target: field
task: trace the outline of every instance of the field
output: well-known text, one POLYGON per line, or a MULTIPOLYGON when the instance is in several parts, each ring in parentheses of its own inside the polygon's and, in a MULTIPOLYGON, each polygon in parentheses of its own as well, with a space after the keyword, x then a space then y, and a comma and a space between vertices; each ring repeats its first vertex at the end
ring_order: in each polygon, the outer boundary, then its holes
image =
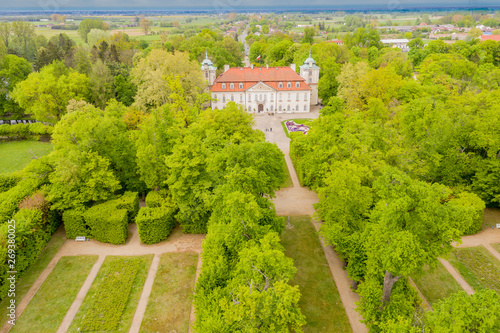
POLYGON ((168 253, 162 255, 159 266, 143 320, 141 327, 141 332, 188 332, 189 321, 194 289, 196 270, 198 255, 193 253, 168 253))
POLYGON ((151 262, 153 255, 134 257, 107 256, 102 266, 86 296, 77 314, 70 327, 69 332, 89 331, 92 332, 128 332, 140 297, 151 262))
MULTIPOLYGON (((16 303, 18 303, 27 293, 42 272, 47 266, 59 250, 64 243, 66 239, 63 231, 61 229, 55 233, 35 262, 26 270, 16 285, 16 303)), ((2 318, 0 324, 2 324, 6 321, 7 307, 9 301, 6 297, 0 304, 0 318, 2 318)))
POLYGON ((428 266, 424 268, 424 275, 412 278, 424 296, 431 305, 436 302, 446 298, 454 293, 463 290, 460 286, 442 264, 438 261, 436 269, 432 271, 428 266))
POLYGON ((58 262, 56 266, 30 302, 16 324, 10 331, 14 333, 27 332, 56 332, 64 317, 77 295, 93 265, 97 259, 97 256, 72 256, 70 257, 62 257, 58 262))
POLYGON ((52 145, 49 143, 34 141, 14 141, 10 142, 0 142, 0 173, 9 173, 24 169, 29 163, 33 159, 33 155, 39 157, 49 154, 53 149, 52 145))
POLYGON ((298 285, 302 295, 299 305, 302 312, 306 317, 307 324, 304 327, 304 332, 352 332, 347 316, 325 257, 324 252, 317 234, 310 220, 310 216, 291 216, 291 223, 294 228, 284 230, 281 237, 282 243, 286 250, 286 255, 292 258, 297 269, 297 274, 290 282, 291 285, 298 285))
POLYGON ((476 291, 487 288, 492 289, 499 293, 500 293, 500 262, 490 254, 488 250, 482 246, 477 247, 465 248, 455 248, 450 256, 449 261, 459 272, 463 277, 476 291))

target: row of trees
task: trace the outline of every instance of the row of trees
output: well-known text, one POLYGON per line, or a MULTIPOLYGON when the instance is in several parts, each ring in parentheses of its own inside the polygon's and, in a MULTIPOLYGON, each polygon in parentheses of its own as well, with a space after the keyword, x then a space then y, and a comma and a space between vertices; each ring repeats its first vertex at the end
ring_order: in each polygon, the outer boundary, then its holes
MULTIPOLYGON (((411 62, 400 52, 370 47, 363 49, 339 70, 340 74, 335 76, 338 87, 307 136, 292 135, 291 154, 301 182, 315 189, 319 195, 317 213, 324 223, 321 232, 347 263, 346 269, 361 297, 359 309, 371 332, 392 332, 448 329, 453 311, 444 303, 433 313, 422 315, 418 296, 406 278, 422 274, 423 265, 436 266, 438 257, 450 253, 452 240, 459 241, 462 235, 475 233, 481 229, 484 205, 498 206, 500 190, 497 179, 499 145, 496 132, 498 127, 498 86, 494 80, 499 70, 494 60, 498 43, 479 44, 479 48, 490 51, 491 57, 483 57, 479 65, 458 53, 432 52, 440 41, 421 49, 428 54, 421 60, 418 81, 411 77, 411 62)), ((490 321, 464 319, 463 330, 478 324, 486 331, 498 329, 498 318, 490 321)), ((489 307, 499 300, 495 293, 486 292, 467 300, 467 304, 476 304, 476 299, 486 299, 489 307)), ((463 295, 454 295, 447 304, 465 301, 463 295)), ((456 45, 457 51, 473 46, 474 42, 456 45)))

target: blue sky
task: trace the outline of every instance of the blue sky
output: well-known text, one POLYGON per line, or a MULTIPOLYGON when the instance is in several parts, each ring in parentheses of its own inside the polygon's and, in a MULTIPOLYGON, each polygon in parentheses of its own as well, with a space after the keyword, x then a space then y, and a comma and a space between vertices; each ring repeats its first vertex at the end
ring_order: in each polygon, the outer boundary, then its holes
MULTIPOLYGON (((332 1, 324 0, 213 0, 204 1, 196 0, 180 0, 176 1, 168 0, 18 0, 14 1, 4 0, 0 0, 0 9, 35 9, 46 10, 50 9, 54 10, 75 9, 114 9, 118 10, 139 8, 150 9, 187 8, 212 9, 220 10, 223 9, 239 9, 261 7, 299 7, 304 8, 308 6, 316 8, 361 7, 385 9, 401 9, 414 7, 439 6, 450 6, 454 7, 463 6, 468 6, 472 4, 472 0, 441 0, 437 2, 412 0, 385 0, 381 1, 357 0, 336 0, 332 1)), ((486 0, 475 0, 476 5, 498 5, 498 1, 486 0)))

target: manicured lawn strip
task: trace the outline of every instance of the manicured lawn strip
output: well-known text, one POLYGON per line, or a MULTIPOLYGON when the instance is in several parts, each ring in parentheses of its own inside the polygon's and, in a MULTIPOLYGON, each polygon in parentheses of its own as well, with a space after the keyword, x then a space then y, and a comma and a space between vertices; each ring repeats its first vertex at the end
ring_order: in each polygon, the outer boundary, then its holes
MULTIPOLYGON (((66 239, 63 232, 58 231, 53 236, 37 259, 24 273, 16 285, 16 304, 20 302, 40 275, 57 253, 64 243, 66 239)), ((1 324, 3 325, 8 319, 6 315, 8 313, 7 308, 10 298, 5 298, 0 304, 0 312, 1 324)))
POLYGON ((67 257, 61 257, 57 264, 28 305, 10 332, 18 333, 23 332, 29 333, 34 332, 56 332, 64 317, 77 295, 98 256, 69 256, 67 257))
POLYGON ((477 247, 465 248, 458 248, 454 249, 449 261, 460 273, 469 284, 477 291, 486 288, 492 289, 499 293, 500 293, 500 262, 494 257, 482 245, 477 247))
POLYGON ((496 244, 491 244, 494 249, 498 252, 500 253, 500 243, 496 244))
POLYGON ((0 173, 10 173, 15 171, 24 169, 33 158, 31 151, 38 157, 41 157, 50 153, 53 149, 52 144, 36 141, 14 141, 10 142, 0 142, 0 173))
POLYGON ((298 285, 302 295, 299 305, 303 314, 306 316, 307 323, 304 327, 304 332, 352 332, 349 322, 327 262, 320 242, 317 234, 311 222, 309 216, 291 216, 292 229, 285 228, 281 236, 282 243, 286 250, 286 255, 292 258, 297 269, 297 274, 290 282, 291 285, 298 285))
POLYGON ((436 302, 446 298, 454 293, 462 290, 461 286, 456 281, 441 263, 439 261, 436 268, 432 272, 429 266, 424 267, 424 276, 412 277, 418 287, 427 300, 431 305, 436 302))
POLYGON ((190 253, 166 253, 161 256, 160 263, 141 327, 140 332, 188 332, 190 314, 195 283, 196 270, 198 254, 190 253))
POLYGON ((137 306, 152 259, 153 255, 146 256, 107 256, 104 262, 70 327, 69 332, 78 332, 82 331, 95 332, 128 332, 137 306))
POLYGON ((500 210, 497 208, 486 208, 484 212, 483 219, 482 230, 487 229, 492 227, 496 228, 496 224, 500 224, 500 210))

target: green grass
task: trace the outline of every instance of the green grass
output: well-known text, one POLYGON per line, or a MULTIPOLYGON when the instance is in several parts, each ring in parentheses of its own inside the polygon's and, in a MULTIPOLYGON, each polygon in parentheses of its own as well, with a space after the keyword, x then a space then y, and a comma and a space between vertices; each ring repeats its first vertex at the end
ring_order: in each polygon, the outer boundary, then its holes
POLYGON ((193 253, 168 253, 162 255, 159 266, 144 317, 140 331, 143 332, 188 332, 190 313, 193 296, 198 255, 193 253))
POLYGON ((438 262, 436 269, 432 270, 427 266, 423 268, 424 275, 412 278, 424 296, 431 305, 438 301, 439 301, 448 297, 454 293, 462 290, 461 286, 457 282, 440 262, 438 262))
POLYGON ((496 224, 500 224, 500 210, 497 208, 486 208, 484 212, 483 219, 482 230, 487 229, 492 227, 495 228, 496 224))
POLYGON ((286 250, 286 255, 292 258, 297 269, 297 274, 290 282, 291 285, 298 285, 302 294, 299 304, 302 312, 306 317, 307 323, 304 327, 304 332, 352 332, 348 319, 323 251, 319 238, 311 222, 309 216, 291 216, 291 223, 294 228, 284 230, 281 237, 282 243, 286 250))
MULTIPOLYGON (((121 314, 115 330, 97 331, 86 330, 90 332, 128 332, 130 328, 137 305, 141 295, 153 255, 146 256, 107 256, 84 300, 77 314, 70 327, 69 332, 77 332, 82 331, 82 325, 95 324, 95 322, 90 324, 87 316, 107 317, 111 317, 121 311, 121 314), (122 300, 127 296, 125 307, 121 310, 122 300), (130 279, 131 271, 135 271, 133 280, 130 285, 130 279), (136 271, 134 261, 139 260, 139 266, 136 271)), ((111 323, 111 321, 102 321, 99 325, 106 325, 111 323)))
POLYGON ((15 325, 10 332, 17 333, 24 332, 28 333, 33 332, 56 332, 64 317, 77 295, 98 256, 71 256, 61 258, 51 273, 30 302, 15 325))
POLYGON ((313 120, 311 119, 288 119, 281 122, 283 130, 288 138, 290 138, 290 134, 285 124, 288 121, 293 121, 297 124, 303 124, 310 127, 312 126, 313 120))
POLYGON ((500 263, 487 249, 482 246, 466 248, 455 248, 450 256, 449 261, 459 272, 463 277, 472 287, 476 291, 487 288, 492 289, 499 293, 500 293, 500 263))
MULTIPOLYGON (((16 285, 16 303, 17 305, 27 293, 36 280, 60 249, 66 240, 64 232, 57 231, 53 236, 37 259, 24 273, 16 285)), ((7 319, 6 314, 8 313, 7 308, 8 302, 10 302, 10 298, 5 298, 0 304, 0 316, 2 325, 7 319)))
POLYGON ((496 244, 491 244, 494 249, 498 252, 500 253, 500 243, 496 244))
POLYGON ((0 173, 10 173, 15 171, 24 169, 30 162, 33 158, 32 152, 35 156, 40 157, 49 154, 53 149, 52 145, 53 144, 35 141, 14 141, 10 142, 0 142, 0 173))

